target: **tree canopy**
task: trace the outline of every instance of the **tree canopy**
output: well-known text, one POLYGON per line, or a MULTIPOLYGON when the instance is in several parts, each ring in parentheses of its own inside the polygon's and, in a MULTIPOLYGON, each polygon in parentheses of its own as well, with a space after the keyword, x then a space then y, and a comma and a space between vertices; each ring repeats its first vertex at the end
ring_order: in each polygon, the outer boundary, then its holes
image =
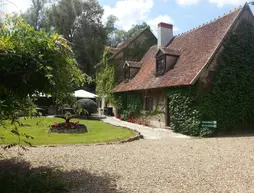
MULTIPOLYGON (((127 31, 119 29, 114 28, 114 29, 110 31, 109 41, 109 45, 113 47, 116 47, 119 43, 123 42, 128 39, 130 38, 136 33, 144 29, 150 27, 146 24, 148 23, 143 22, 142 24, 137 24, 132 26, 132 28, 127 31)), ((113 20, 115 18, 113 16, 113 18, 109 18, 108 21, 112 20, 115 22, 116 20, 117 19, 113 20)))
POLYGON ((54 1, 46 6, 44 5, 50 1, 48 0, 33 0, 33 4, 22 16, 29 24, 33 26, 37 29, 43 29, 48 32, 52 32, 52 29, 60 34, 71 43, 72 48, 74 52, 74 56, 79 64, 79 68, 84 72, 90 75, 94 75, 94 65, 100 61, 100 58, 107 40, 107 30, 102 24, 101 20, 103 13, 103 9, 96 0, 60 0, 54 1))
MULTIPOLYGON (((14 110, 17 108, 11 108, 17 104, 24 105, 29 100, 29 96, 40 93, 62 96, 61 95, 72 92, 73 86, 82 84, 85 80, 85 75, 78 69, 76 61, 74 60, 72 51, 66 40, 62 37, 55 33, 51 35, 47 35, 44 31, 37 31, 32 27, 25 23, 21 18, 15 17, 7 17, 2 24, 2 28, 0 30, 0 81, 0 109, 1 113, 14 110)), ((14 112, 10 112, 11 115, 14 112)))
POLYGON ((32 4, 30 8, 28 8, 26 12, 20 15, 25 19, 25 21, 36 29, 36 30, 43 29, 46 31, 50 31, 50 23, 48 15, 49 8, 46 8, 46 4, 50 2, 50 0, 32 0, 32 4))
POLYGON ((105 46, 115 46, 129 38, 137 32, 149 26, 145 23, 134 25, 129 31, 120 30, 115 27, 115 22, 117 21, 117 17, 110 15, 103 26, 102 19, 104 10, 97 0, 33 0, 32 5, 22 16, 30 25, 35 27, 35 29, 40 30, 42 29, 48 32, 56 31, 69 41, 73 50, 75 59, 77 60, 79 68, 85 73, 91 76, 95 77, 95 71, 94 66, 101 60, 105 46))

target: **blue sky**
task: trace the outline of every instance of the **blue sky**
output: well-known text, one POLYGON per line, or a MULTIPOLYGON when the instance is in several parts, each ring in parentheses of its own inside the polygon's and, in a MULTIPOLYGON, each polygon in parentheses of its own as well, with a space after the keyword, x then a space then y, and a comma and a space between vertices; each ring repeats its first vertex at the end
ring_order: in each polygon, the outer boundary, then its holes
POLYGON ((152 28, 156 35, 157 23, 162 22, 172 23, 174 26, 174 34, 182 33, 209 21, 228 12, 233 9, 238 7, 246 2, 246 0, 99 0, 100 4, 105 7, 105 17, 110 14, 116 15, 119 19, 116 27, 122 28, 126 30, 130 28, 132 24, 142 23, 144 21, 148 23, 152 28))
MULTIPOLYGON (((137 24, 139 23, 146 22, 150 25, 156 35, 156 30, 158 22, 163 22, 170 23, 174 25, 174 33, 175 35, 179 33, 187 31, 222 15, 237 7, 244 4, 246 0, 98 0, 100 4, 104 7, 105 11, 103 19, 105 21, 108 15, 112 14, 118 17, 118 20, 115 27, 126 30, 130 29, 133 24, 137 24)), ((0 11, 10 12, 13 11, 24 11, 31 4, 31 0, 11 0, 16 6, 10 4, 4 7, 0 8, 0 11)), ((252 10, 254 10, 254 6, 251 6, 252 10)))

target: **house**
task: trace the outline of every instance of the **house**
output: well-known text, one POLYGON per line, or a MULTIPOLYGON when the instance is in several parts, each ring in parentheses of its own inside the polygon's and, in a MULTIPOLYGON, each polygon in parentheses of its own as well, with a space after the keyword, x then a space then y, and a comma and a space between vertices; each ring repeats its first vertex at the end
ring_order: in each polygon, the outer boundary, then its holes
MULTIPOLYGON (((143 56, 149 49, 152 45, 156 44, 157 40, 157 39, 151 31, 149 27, 148 27, 136 33, 131 37, 123 42, 122 42, 116 47, 106 47, 104 53, 107 53, 107 62, 110 63, 110 66, 114 67, 115 74, 114 81, 116 83, 118 83, 124 80, 124 77, 123 66, 125 62, 126 61, 130 60, 135 62, 141 60, 143 56)), ((109 93, 106 92, 108 91, 104 91, 104 93, 100 93, 97 89, 97 94, 99 94, 100 95, 102 99, 101 104, 101 108, 103 108, 107 106, 106 101, 106 97, 109 93), (102 96, 104 95, 105 97, 102 96)), ((98 73, 103 72, 104 69, 106 64, 105 64, 103 60, 95 66, 97 74, 98 73)), ((97 87, 99 87, 99 83, 97 81, 97 87)), ((100 86, 105 87, 105 84, 100 86)), ((108 80, 105 80, 104 83, 108 80)))
MULTIPOLYGON (((142 97, 143 108, 141 112, 148 112, 157 111, 156 115, 151 115, 148 120, 149 124, 154 127, 167 128, 172 126, 172 113, 177 112, 170 105, 170 98, 167 91, 171 88, 190 88, 196 85, 206 85, 211 84, 214 71, 218 71, 220 65, 219 58, 224 49, 224 43, 234 31, 240 30, 240 24, 245 21, 253 25, 253 15, 247 3, 242 8, 238 8, 224 15, 198 27, 176 36, 173 35, 173 25, 164 23, 158 24, 158 41, 156 45, 151 46, 140 61, 126 61, 123 67, 123 71, 125 79, 115 86, 112 91, 116 95, 120 95, 124 96, 130 94, 136 94, 142 97)), ((183 111, 183 120, 185 115, 183 111)), ((183 122, 177 122, 181 125, 183 122)))

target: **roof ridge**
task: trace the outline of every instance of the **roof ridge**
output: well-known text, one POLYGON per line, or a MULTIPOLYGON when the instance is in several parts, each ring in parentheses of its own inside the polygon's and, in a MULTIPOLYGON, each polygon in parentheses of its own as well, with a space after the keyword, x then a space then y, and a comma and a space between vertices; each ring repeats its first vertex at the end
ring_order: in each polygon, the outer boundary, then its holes
POLYGON ((118 49, 120 49, 109 58, 112 58, 119 54, 123 49, 129 45, 138 38, 147 30, 149 29, 150 31, 150 27, 148 27, 150 26, 146 27, 143 29, 133 34, 131 37, 124 41, 124 43, 127 42, 126 45, 122 46, 124 47, 119 47, 117 46, 118 49))
MULTIPOLYGON (((119 43, 119 47, 121 45, 125 43, 126 42, 128 42, 127 44, 127 45, 137 38, 138 37, 145 31, 150 28, 148 27, 150 26, 146 27, 136 32, 130 37, 123 41, 124 42, 119 43), (128 41, 130 41, 129 43, 128 41)), ((118 46, 116 47, 117 49, 118 47, 118 46)))
POLYGON ((203 27, 212 23, 218 21, 218 20, 223 18, 230 14, 232 14, 234 12, 239 10, 243 8, 244 7, 240 5, 240 6, 230 10, 229 12, 225 13, 221 16, 219 16, 216 18, 212 19, 209 21, 200 25, 189 30, 176 35, 174 36, 177 37, 178 37, 182 35, 186 34, 190 32, 192 32, 203 27))
POLYGON ((228 34, 229 32, 233 27, 236 23, 237 19, 242 15, 243 11, 247 8, 249 8, 248 2, 247 4, 246 2, 244 6, 240 6, 239 8, 235 8, 233 12, 232 10, 232 13, 236 11, 238 11, 237 15, 235 16, 233 21, 232 22, 224 35, 224 36, 220 41, 216 47, 213 51, 211 55, 207 60, 204 66, 200 70, 196 76, 192 79, 191 83, 192 85, 194 81, 195 82, 202 72, 203 70, 209 63, 218 50, 220 46, 223 42, 223 41, 228 34))

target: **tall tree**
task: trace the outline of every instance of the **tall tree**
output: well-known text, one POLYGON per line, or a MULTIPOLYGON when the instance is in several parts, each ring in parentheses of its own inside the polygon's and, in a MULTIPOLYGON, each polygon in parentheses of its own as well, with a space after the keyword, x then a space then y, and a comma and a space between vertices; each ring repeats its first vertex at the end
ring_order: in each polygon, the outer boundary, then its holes
POLYGON ((136 33, 150 26, 146 23, 144 22, 141 24, 139 24, 133 25, 131 29, 127 31, 126 38, 130 38, 131 37, 136 33))
POLYGON ((79 64, 79 66, 82 70, 90 75, 94 75, 94 65, 99 62, 102 53, 107 39, 107 32, 102 24, 101 20, 103 13, 103 9, 96 0, 60 0, 52 7, 52 11, 50 17, 54 28, 68 40, 72 43, 75 56, 79 64))
POLYGON ((115 43, 112 41, 114 41, 113 37, 115 32, 117 29, 115 26, 115 22, 118 20, 116 16, 112 15, 108 16, 105 26, 105 28, 107 35, 107 45, 111 45, 115 43))
POLYGON ((50 2, 50 0, 32 0, 32 4, 30 8, 24 13, 21 15, 25 20, 26 22, 32 26, 37 30, 42 29, 49 31, 50 27, 48 16, 47 11, 48 13, 48 9, 46 8, 46 4, 50 2))
POLYGON ((110 34, 108 42, 109 42, 109 46, 116 47, 119 43, 123 42, 128 39, 130 38, 136 33, 150 26, 145 23, 144 21, 142 24, 133 25, 132 28, 127 31, 120 29, 116 29, 110 34))

